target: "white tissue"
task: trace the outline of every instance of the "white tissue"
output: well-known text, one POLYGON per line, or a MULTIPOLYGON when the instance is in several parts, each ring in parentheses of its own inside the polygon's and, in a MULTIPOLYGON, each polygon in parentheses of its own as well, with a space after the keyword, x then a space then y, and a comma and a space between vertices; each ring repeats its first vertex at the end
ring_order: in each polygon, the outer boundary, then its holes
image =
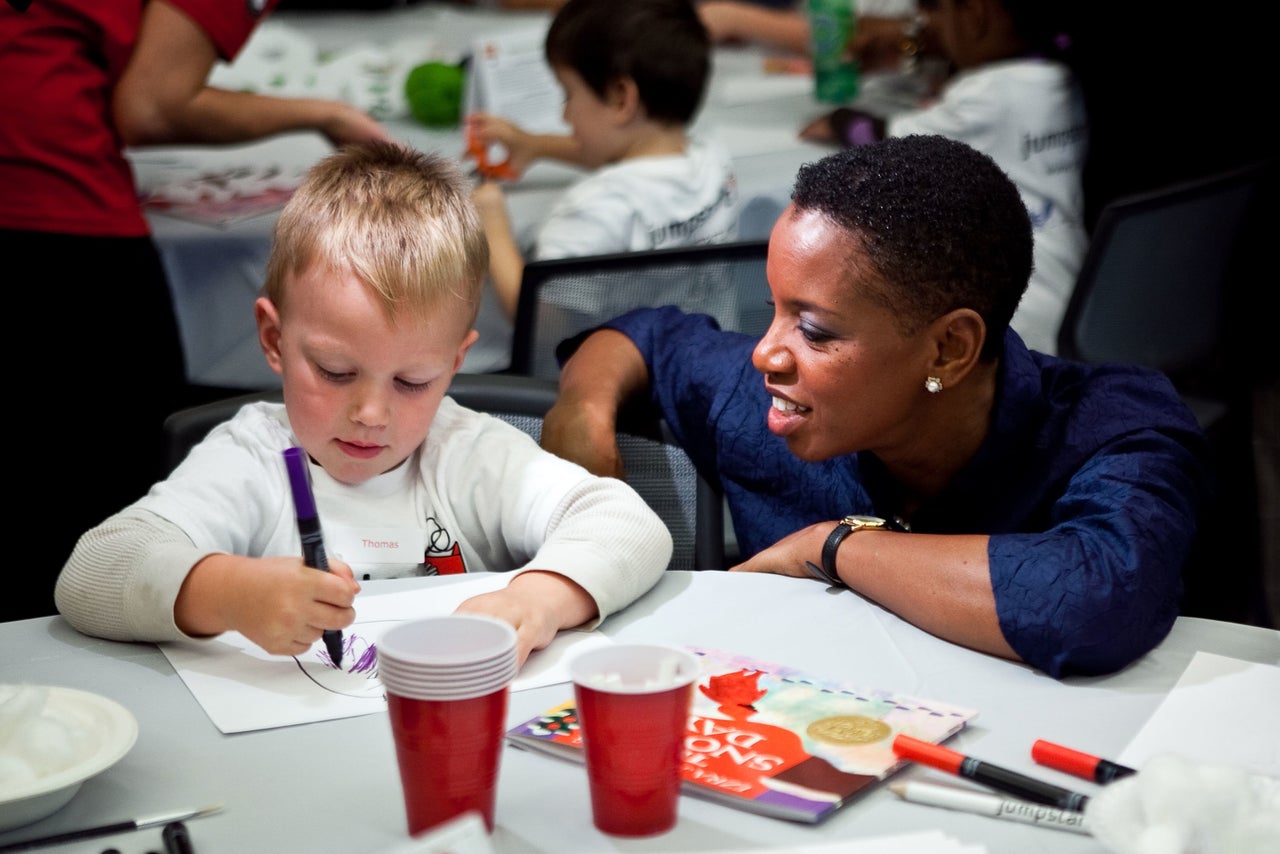
POLYGON ((1151 758, 1138 773, 1109 784, 1092 798, 1085 811, 1094 837, 1114 854, 1268 854, 1280 851, 1280 780, 1234 767, 1190 762, 1175 755, 1162 755, 1151 758))
POLYGON ((642 680, 624 679, 621 673, 609 671, 592 674, 584 678, 583 683, 589 687, 601 690, 638 689, 652 691, 665 690, 676 685, 679 674, 680 659, 673 657, 667 657, 658 662, 656 675, 646 677, 642 680))
POLYGON ((0 795, 21 788, 32 781, 58 772, 74 764, 82 756, 87 733, 75 731, 63 721, 49 714, 45 708, 49 692, 45 686, 0 685, 0 795))
POLYGON ((606 690, 610 688, 619 688, 624 684, 620 673, 613 672, 599 673, 589 675, 584 681, 589 687, 601 690, 606 690))

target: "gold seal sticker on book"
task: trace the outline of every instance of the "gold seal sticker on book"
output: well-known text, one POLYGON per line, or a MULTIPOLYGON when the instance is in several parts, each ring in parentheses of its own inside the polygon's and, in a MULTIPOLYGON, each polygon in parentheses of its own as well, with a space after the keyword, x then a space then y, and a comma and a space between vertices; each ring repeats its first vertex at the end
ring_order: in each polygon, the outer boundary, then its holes
POLYGON ((892 733, 892 728, 882 721, 863 715, 839 715, 821 719, 813 722, 805 729, 809 736, 819 741, 835 744, 869 744, 886 738, 892 733))

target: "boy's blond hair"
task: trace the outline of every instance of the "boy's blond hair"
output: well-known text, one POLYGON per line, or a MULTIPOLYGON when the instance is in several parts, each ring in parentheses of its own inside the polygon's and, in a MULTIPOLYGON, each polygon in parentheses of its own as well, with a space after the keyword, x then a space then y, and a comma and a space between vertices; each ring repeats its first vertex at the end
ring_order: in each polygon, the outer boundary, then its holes
POLYGON ((286 311, 286 278, 318 264, 335 271, 351 271, 379 297, 390 319, 407 312, 423 318, 449 298, 459 301, 473 323, 480 304, 481 292, 488 265, 488 243, 477 211, 471 200, 469 184, 452 162, 438 155, 419 152, 393 143, 379 141, 346 146, 313 166, 276 221, 264 292, 282 314, 286 311))

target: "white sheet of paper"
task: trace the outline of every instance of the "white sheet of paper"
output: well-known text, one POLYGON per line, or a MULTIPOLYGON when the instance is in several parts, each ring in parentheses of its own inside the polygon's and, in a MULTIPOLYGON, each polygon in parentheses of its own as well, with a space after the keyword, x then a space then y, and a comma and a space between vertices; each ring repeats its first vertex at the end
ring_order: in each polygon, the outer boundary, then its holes
POLYGON ((1240 767, 1280 778, 1280 727, 1276 713, 1280 705, 1280 667, 1241 660, 1200 651, 1194 656, 1177 683, 1116 761, 1140 769, 1146 761, 1159 754, 1175 754, 1193 762, 1240 767))
MULTIPOLYGON (((239 633, 231 632, 210 640, 160 644, 160 649, 217 728, 226 734, 384 712, 387 703, 377 674, 373 649, 384 631, 405 620, 452 613, 461 602, 475 595, 504 587, 512 576, 496 572, 442 587, 357 597, 355 623, 343 634, 347 651, 341 669, 332 666, 320 640, 305 654, 293 657, 269 655, 239 633)), ((532 653, 511 686, 516 691, 568 681, 568 661, 588 648, 613 642, 602 633, 565 630, 546 648, 532 653)))
POLYGON ((563 93, 545 59, 545 33, 541 28, 497 35, 478 40, 473 48, 464 101, 464 113, 481 111, 502 116, 531 133, 568 133, 568 128, 563 119, 563 93))

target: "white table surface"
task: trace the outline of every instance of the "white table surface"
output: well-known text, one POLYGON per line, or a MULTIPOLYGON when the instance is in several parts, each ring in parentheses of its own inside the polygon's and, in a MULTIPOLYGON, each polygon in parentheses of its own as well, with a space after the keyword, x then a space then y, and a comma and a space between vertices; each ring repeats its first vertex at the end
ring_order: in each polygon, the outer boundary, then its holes
MULTIPOLYGON (((58 616, 0 624, 0 682, 63 685, 99 693, 125 704, 140 721, 139 741, 118 764, 88 781, 66 807, 38 823, 0 834, 0 845, 32 836, 217 803, 225 810, 189 824, 199 854, 326 854, 387 853, 409 841, 386 713, 231 735, 219 733, 156 645, 114 643, 80 635, 58 616)), ((1088 793, 1096 787, 1031 763, 1029 746, 1039 738, 1116 757, 1152 713, 1198 650, 1264 663, 1280 663, 1280 631, 1184 617, 1154 651, 1119 673, 1103 677, 1055 680, 1029 668, 943 642, 848 592, 833 593, 809 580, 722 572, 668 572, 654 589, 599 629, 616 640, 654 641, 715 647, 794 666, 856 686, 877 687, 977 708, 977 720, 947 744, 971 755, 1088 793)), ((901 802, 881 783, 820 826, 796 825, 682 795, 678 825, 667 834, 640 840, 615 839, 596 832, 591 823, 586 776, 580 765, 507 746, 502 757, 493 844, 497 852, 696 851, 784 850, 798 846, 937 828, 995 854, 1102 852, 1102 846, 1090 837, 901 802)), ((96 854, 113 845, 126 854, 159 849, 159 830, 150 829, 45 849, 96 854)), ((507 725, 512 726, 568 697, 569 685, 553 685, 512 694, 507 725)), ((366 583, 367 594, 456 582, 457 576, 366 583)), ((910 765, 896 779, 949 779, 942 773, 910 765)))
MULTIPOLYGON (((276 212, 221 226, 192 222, 154 211, 148 217, 171 280, 192 381, 238 388, 278 387, 278 377, 267 368, 256 341, 252 306, 262 282, 276 212)), ((763 70, 764 50, 750 47, 718 47, 714 55, 712 80, 693 132, 718 139, 731 152, 743 204, 760 197, 784 207, 798 167, 833 150, 799 140, 796 132, 811 119, 829 109, 813 99, 808 76, 768 74, 763 70)), ((387 45, 415 34, 460 45, 516 27, 545 26, 550 14, 459 8, 441 3, 376 11, 320 13, 279 12, 267 20, 302 31, 324 52, 362 44, 387 45)), ((202 147, 152 147, 130 151, 140 189, 149 190, 175 163, 209 169, 255 163, 306 166, 323 156, 332 148, 318 133, 294 133, 247 145, 202 147)), ((519 241, 527 246, 551 202, 582 173, 565 165, 545 162, 534 165, 519 182, 508 185, 509 208, 519 241)), ((460 129, 432 130, 408 118, 384 123, 397 138, 420 149, 458 156, 464 147, 460 129)), ((896 78, 882 76, 864 80, 863 106, 885 113, 910 101, 896 78)), ((484 341, 463 370, 483 369, 484 341)), ((498 342, 503 356, 509 355, 509 344, 498 342)))

